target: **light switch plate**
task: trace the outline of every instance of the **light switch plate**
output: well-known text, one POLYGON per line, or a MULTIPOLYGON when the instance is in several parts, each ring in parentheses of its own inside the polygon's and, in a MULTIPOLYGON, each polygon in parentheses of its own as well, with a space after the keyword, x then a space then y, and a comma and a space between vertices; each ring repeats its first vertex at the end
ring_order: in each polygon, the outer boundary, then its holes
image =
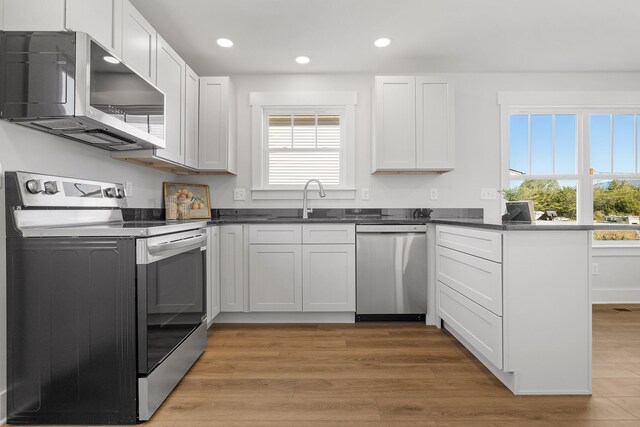
POLYGON ((243 188, 235 188, 234 191, 234 201, 242 201, 246 200, 246 190, 243 188))
POLYGON ((599 263, 592 263, 592 275, 599 275, 599 263))
POLYGON ((437 200, 438 198, 438 189, 432 188, 430 191, 430 200, 437 200))
POLYGON ((361 199, 367 201, 370 199, 370 193, 368 188, 363 188, 361 191, 361 199))
POLYGON ((494 188, 481 188, 480 196, 481 200, 496 200, 497 198, 497 190, 494 188))

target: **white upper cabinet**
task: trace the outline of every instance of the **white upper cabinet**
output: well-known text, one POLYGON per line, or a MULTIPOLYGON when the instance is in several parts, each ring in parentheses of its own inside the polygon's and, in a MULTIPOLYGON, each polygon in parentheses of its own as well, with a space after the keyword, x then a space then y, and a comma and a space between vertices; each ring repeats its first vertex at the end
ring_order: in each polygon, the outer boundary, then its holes
POLYGON ((157 150, 156 156, 181 164, 185 162, 185 153, 182 123, 185 100, 185 63, 180 57, 159 35, 157 41, 157 65, 156 70, 157 86, 165 95, 165 148, 157 150))
POLYGON ((119 19, 113 19, 120 8, 122 0, 0 0, 2 22, 0 29, 7 31, 63 31, 67 30, 85 32, 105 47, 119 54, 119 50, 115 48, 115 28, 119 19))
POLYGON ((186 64, 185 71, 185 87, 184 120, 184 126, 185 157, 184 162, 186 166, 193 168, 198 168, 198 127, 199 119, 198 115, 199 101, 199 76, 186 64))
POLYGON ((199 153, 198 169, 204 170, 236 173, 235 113, 235 90, 229 77, 201 77, 200 82, 200 98, 199 153))
POLYGON ((2 8, 0 15, 2 23, 1 30, 8 31, 62 31, 66 29, 65 24, 65 0, 0 0, 0 5, 2 8))
POLYGON ((416 77, 416 148, 417 152, 416 167, 420 170, 431 170, 444 171, 453 169, 455 160, 454 113, 454 95, 451 85, 445 81, 426 77, 416 77))
POLYGON ((373 172, 432 171, 440 172, 452 170, 454 166, 454 103, 453 90, 450 84, 443 80, 426 77, 398 76, 379 76, 375 78, 374 109, 374 123, 373 172))
POLYGON ((110 50, 115 50, 114 21, 116 2, 113 0, 66 0, 66 29, 75 31, 85 32, 89 34, 99 43, 110 50))
POLYGON ((415 77, 376 77, 375 114, 375 137, 374 164, 376 170, 398 170, 415 168, 416 139, 415 134, 415 77))
POLYGON ((156 82, 156 40, 157 34, 155 30, 133 5, 127 0, 123 0, 122 11, 122 35, 121 40, 122 44, 121 53, 122 58, 125 63, 142 75, 148 78, 151 82, 156 82))

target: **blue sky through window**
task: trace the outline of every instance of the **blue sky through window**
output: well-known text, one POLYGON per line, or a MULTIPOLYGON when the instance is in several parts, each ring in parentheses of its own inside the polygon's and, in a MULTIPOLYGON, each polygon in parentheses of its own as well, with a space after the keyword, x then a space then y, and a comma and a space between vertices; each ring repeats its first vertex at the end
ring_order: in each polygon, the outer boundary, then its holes
MULTIPOLYGON (((573 114, 534 114, 528 115, 516 114, 510 116, 510 168, 513 174, 551 175, 558 174, 570 175, 577 173, 577 116, 573 114)), ((633 114, 591 114, 590 119, 590 152, 591 166, 594 170, 594 174, 636 174, 636 162, 640 163, 640 149, 636 149, 637 142, 640 137, 640 131, 636 124, 637 116, 633 114)))

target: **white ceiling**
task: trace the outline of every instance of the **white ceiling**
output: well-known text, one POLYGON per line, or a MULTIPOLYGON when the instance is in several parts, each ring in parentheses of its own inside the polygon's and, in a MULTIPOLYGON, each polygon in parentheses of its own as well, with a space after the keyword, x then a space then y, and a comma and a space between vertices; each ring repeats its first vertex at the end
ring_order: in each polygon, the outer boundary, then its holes
POLYGON ((303 72, 326 73, 363 72, 382 73, 440 72, 601 71, 640 71, 638 44, 640 40, 640 0, 131 0, 134 4, 164 37, 200 75, 235 73, 296 73, 303 72), (383 36, 392 38, 392 45, 381 49, 373 46, 373 40, 383 36), (230 49, 220 48, 214 41, 220 37, 230 38, 236 44, 230 49), (310 56, 311 64, 297 65, 293 59, 300 55, 310 56))

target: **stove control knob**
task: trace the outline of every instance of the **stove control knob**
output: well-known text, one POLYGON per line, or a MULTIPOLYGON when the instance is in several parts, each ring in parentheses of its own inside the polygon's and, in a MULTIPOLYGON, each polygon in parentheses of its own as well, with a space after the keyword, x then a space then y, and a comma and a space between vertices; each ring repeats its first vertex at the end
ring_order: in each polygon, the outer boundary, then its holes
POLYGON ((119 199, 121 199, 125 197, 125 193, 123 189, 118 188, 116 197, 119 199))
POLYGON ((52 195, 57 193, 61 190, 59 190, 57 182, 53 181, 48 181, 44 183, 44 191, 48 194, 52 195))
POLYGON ((105 189, 105 193, 106 197, 111 198, 113 198, 117 196, 116 192, 116 188, 112 187, 105 189))
POLYGON ((26 182, 26 187, 28 192, 32 194, 36 194, 42 192, 43 190, 43 181, 38 179, 31 179, 26 182))

